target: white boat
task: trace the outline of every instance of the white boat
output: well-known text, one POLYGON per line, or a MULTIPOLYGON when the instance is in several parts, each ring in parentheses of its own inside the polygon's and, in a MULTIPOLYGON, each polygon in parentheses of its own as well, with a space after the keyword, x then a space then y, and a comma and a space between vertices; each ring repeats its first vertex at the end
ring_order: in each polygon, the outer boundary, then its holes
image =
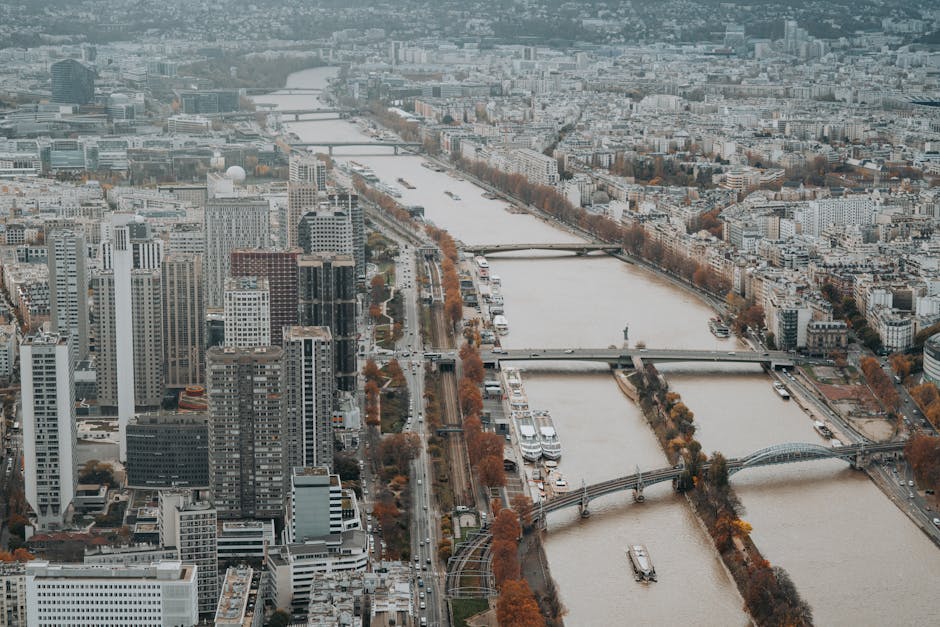
POLYGON ((514 416, 521 454, 526 461, 534 462, 538 460, 542 453, 542 449, 531 414, 527 411, 521 412, 514 412, 514 416))
POLYGON ((551 472, 548 477, 548 486, 555 495, 563 494, 569 492, 569 486, 567 481, 560 471, 556 469, 551 472))
POLYGON ((790 400, 790 395, 788 391, 784 385, 780 381, 775 381, 773 384, 774 389, 783 400, 790 400))
POLYGON ((500 314, 493 317, 493 323, 494 327, 499 335, 507 335, 509 331, 509 327, 507 318, 500 314))
POLYGON ((642 545, 632 545, 627 548, 627 553, 634 571, 635 575, 637 581, 656 581, 656 573, 646 547, 642 545))
POLYGON ((558 460, 561 456, 561 444, 554 426, 553 421, 549 412, 544 410, 538 410, 533 413, 535 424, 538 430, 542 451, 542 456, 548 460, 558 460))

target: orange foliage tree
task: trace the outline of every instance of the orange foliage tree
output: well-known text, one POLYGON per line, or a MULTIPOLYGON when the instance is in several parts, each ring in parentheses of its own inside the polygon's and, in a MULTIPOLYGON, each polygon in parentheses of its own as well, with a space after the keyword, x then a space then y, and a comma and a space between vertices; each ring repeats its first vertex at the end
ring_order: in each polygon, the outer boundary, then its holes
POLYGON ((525 580, 504 580, 497 603, 497 619, 500 627, 544 627, 545 622, 540 613, 538 605, 532 592, 525 580))

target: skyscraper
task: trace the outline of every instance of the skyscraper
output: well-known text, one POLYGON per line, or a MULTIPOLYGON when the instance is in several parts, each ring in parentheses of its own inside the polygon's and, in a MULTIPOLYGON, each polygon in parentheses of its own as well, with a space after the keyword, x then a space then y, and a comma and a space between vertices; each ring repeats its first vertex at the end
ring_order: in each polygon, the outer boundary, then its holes
POLYGON ((200 614, 214 613, 218 603, 219 585, 217 543, 217 511, 207 500, 201 500, 199 494, 187 489, 180 490, 160 490, 159 495, 159 529, 161 546, 177 548, 179 560, 186 564, 196 564, 197 570, 198 610, 200 614))
POLYGON ((356 388, 357 366, 356 290, 355 263, 351 256, 327 253, 312 255, 301 255, 298 259, 298 276, 301 326, 324 326, 330 329, 333 341, 334 369, 337 390, 353 392, 356 388))
POLYGON ((301 218, 307 213, 317 209, 319 193, 316 183, 290 180, 288 184, 288 200, 286 216, 283 227, 282 240, 287 248, 299 247, 299 227, 301 218))
POLYGON ((295 326, 285 328, 283 332, 284 364, 283 369, 286 418, 291 441, 290 466, 333 466, 333 437, 331 421, 334 396, 333 345, 331 333, 328 327, 304 327, 295 326))
POLYGON ((94 100, 94 83, 96 75, 94 70, 74 59, 66 59, 54 63, 50 66, 51 80, 51 102, 85 105, 94 100))
POLYGON ((329 252, 352 255, 356 263, 356 280, 364 280, 365 269, 364 236, 364 219, 357 195, 343 191, 328 194, 325 202, 319 203, 316 209, 305 213, 300 219, 298 230, 298 245, 307 253, 329 252))
POLYGON ((224 298, 224 343, 225 347, 245 348, 271 345, 270 304, 270 293, 267 279, 263 277, 243 277, 227 278, 225 285, 224 298))
POLYGON ((289 182, 298 182, 311 183, 319 190, 325 190, 327 171, 326 163, 314 154, 307 152, 292 152, 289 158, 289 182))
POLYGON ((117 406, 120 454, 122 460, 126 458, 126 426, 135 413, 135 406, 153 407, 162 401, 162 314, 159 267, 162 260, 163 241, 153 239, 148 225, 130 213, 113 213, 110 222, 105 224, 106 238, 101 247, 103 269, 94 276, 97 342, 96 373, 100 406, 117 406))
POLYGON ((183 388, 204 383, 205 352, 206 340, 205 335, 206 321, 204 298, 204 282, 202 256, 189 254, 171 254, 165 258, 162 266, 164 359, 165 386, 172 388, 183 388))
POLYGON ((47 261, 49 272, 50 318, 52 331, 69 336, 75 359, 84 359, 88 356, 89 336, 89 322, 87 301, 88 279, 86 270, 87 248, 84 234, 69 230, 54 230, 47 238, 47 261))
POLYGON ((287 477, 287 453, 288 441, 282 394, 282 370, 283 350, 276 347, 234 348, 211 347, 207 352, 207 385, 209 408, 209 433, 210 483, 215 505, 220 518, 283 518, 287 477))
POLYGON ((231 253, 231 277, 247 276, 262 277, 267 279, 270 296, 270 344, 280 345, 283 338, 282 328, 298 324, 297 258, 300 253, 296 251, 282 251, 238 249, 231 253))
POLYGON ((269 243, 269 204, 267 200, 258 198, 212 198, 207 202, 205 213, 206 255, 205 259, 206 281, 206 307, 210 309, 220 309, 223 305, 223 292, 226 278, 230 276, 230 255, 233 250, 239 248, 265 248, 269 243))
POLYGON ((38 516, 38 524, 41 529, 62 525, 76 491, 75 456, 76 436, 73 357, 67 336, 40 333, 24 339, 21 348, 21 372, 23 423, 23 441, 26 499, 38 516))

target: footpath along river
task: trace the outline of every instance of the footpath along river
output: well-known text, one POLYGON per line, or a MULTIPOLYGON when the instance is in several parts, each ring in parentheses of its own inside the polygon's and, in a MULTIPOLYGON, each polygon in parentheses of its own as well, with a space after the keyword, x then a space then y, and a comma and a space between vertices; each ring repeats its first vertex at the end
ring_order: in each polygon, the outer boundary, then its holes
MULTIPOLYGON (((753 537, 768 560, 787 569, 803 597, 811 604, 817 625, 936 625, 936 586, 940 576, 940 552, 863 474, 836 460, 759 469, 736 475, 733 480, 746 510, 743 518, 754 525, 753 537)), ((725 573, 711 545, 683 499, 662 484, 646 491, 646 503, 634 504, 628 493, 594 502, 590 520, 580 520, 575 509, 551 515, 544 545, 571 626, 638 625, 743 625, 749 623, 734 586, 725 573), (633 541, 648 545, 660 582, 648 586, 634 582, 624 548, 633 541)), ((503 344, 508 347, 604 347, 622 342, 622 329, 628 323, 630 341, 645 341, 651 347, 735 350, 736 339, 716 340, 706 328, 711 311, 697 299, 652 274, 605 256, 580 257, 532 253, 490 257, 491 273, 501 276, 510 331, 503 344)), ((666 460, 639 410, 622 395, 606 369, 591 365, 527 366, 523 379, 533 408, 551 410, 564 449, 560 466, 572 487, 666 465, 666 460)), ((720 450, 729 456, 743 455, 768 445, 789 442, 822 442, 796 404, 778 399, 766 374, 749 366, 693 367, 673 365, 662 370, 694 413, 705 452, 720 450)), ((403 204, 423 206, 429 219, 466 243, 567 242, 576 238, 532 216, 509 213, 503 201, 485 199, 473 183, 424 168, 419 156, 344 156, 339 148, 334 158, 350 158, 371 167, 383 182, 401 190, 403 204), (409 191, 395 181, 402 177, 416 188, 409 191)), ((287 124, 304 141, 367 141, 359 126, 343 119, 287 124)), ((287 87, 324 87, 336 68, 319 68, 290 75, 287 87)), ((286 108, 316 105, 316 97, 272 94, 255 98, 286 108)))

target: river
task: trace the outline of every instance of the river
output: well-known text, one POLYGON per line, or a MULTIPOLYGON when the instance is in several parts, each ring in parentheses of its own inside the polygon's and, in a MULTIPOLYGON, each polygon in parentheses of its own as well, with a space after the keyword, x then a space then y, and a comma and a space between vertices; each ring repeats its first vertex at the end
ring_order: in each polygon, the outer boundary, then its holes
MULTIPOLYGON (((843 462, 828 461, 753 470, 736 475, 733 480, 746 511, 743 517, 754 526, 753 537, 767 559, 787 569, 820 625, 927 625, 936 623, 935 586, 940 576, 940 552, 862 473, 850 470, 843 462)), ((552 514, 545 540, 546 555, 571 625, 742 625, 748 622, 733 584, 684 500, 663 485, 648 489, 646 503, 634 504, 628 494, 594 502, 590 519, 582 521, 574 510, 552 514), (633 541, 648 545, 660 582, 648 586, 635 583, 623 548, 633 541)), ((735 349, 737 340, 717 340, 705 325, 712 312, 696 298, 647 272, 605 256, 519 255, 490 258, 491 273, 500 275, 510 328, 506 347, 603 347, 621 343, 628 324, 630 342, 645 341, 650 347, 735 349)), ((590 365, 546 366, 524 372, 531 406, 551 410, 565 451, 561 466, 571 487, 666 465, 666 460, 639 410, 622 395, 606 370, 590 365)), ((697 367, 671 366, 662 370, 695 414, 704 451, 720 450, 729 456, 744 455, 765 446, 787 442, 822 442, 796 404, 778 399, 766 375, 747 366, 697 367)), ((402 191, 404 204, 423 205, 429 219, 466 243, 567 242, 577 238, 531 216, 510 213, 502 201, 485 199, 474 184, 421 167, 420 156, 351 157, 371 167, 384 182, 393 185, 400 176, 417 188, 402 191), (444 194, 445 189, 461 197, 459 202, 444 194)), ((360 141, 366 138, 354 124, 343 120, 291 123, 289 127, 305 141, 360 141)), ((287 87, 322 87, 335 69, 320 68, 291 75, 287 87)), ((289 108, 316 104, 312 96, 268 95, 256 99, 289 108)))

